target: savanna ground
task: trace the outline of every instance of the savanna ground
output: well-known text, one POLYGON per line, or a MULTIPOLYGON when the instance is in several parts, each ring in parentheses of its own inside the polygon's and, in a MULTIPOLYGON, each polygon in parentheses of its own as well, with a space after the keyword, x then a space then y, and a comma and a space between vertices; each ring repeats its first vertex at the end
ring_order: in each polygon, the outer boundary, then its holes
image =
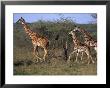
MULTIPOLYGON (((71 58, 71 62, 69 63, 66 62, 66 59, 64 53, 63 45, 64 45, 66 41, 68 45, 68 56, 73 50, 73 46, 72 39, 70 35, 68 35, 68 32, 73 28, 75 23, 68 19, 62 20, 63 19, 54 22, 48 21, 44 21, 40 20, 36 22, 32 23, 28 23, 28 24, 33 31, 39 33, 39 34, 48 38, 50 42, 48 49, 48 55, 45 62, 40 62, 36 63, 34 59, 36 58, 33 55, 33 46, 29 37, 25 32, 21 24, 15 24, 14 22, 14 64, 14 75, 96 75, 97 73, 97 60, 95 64, 92 64, 92 63, 88 65, 86 62, 87 59, 85 55, 83 59, 83 64, 79 57, 78 62, 79 63, 75 63, 74 61, 75 57, 74 54, 71 58), (58 34, 59 36, 57 40, 55 40, 55 39, 58 34)), ((91 32, 92 36, 96 39, 97 39, 97 25, 95 24, 77 24, 77 25, 87 29, 87 31, 91 32)), ((39 56, 42 57, 43 57, 44 52, 43 49, 39 48, 39 56)), ((77 33, 78 37, 83 43, 83 39, 81 34, 79 33, 77 33)), ((96 55, 97 54, 93 51, 92 50, 92 55, 95 60, 96 55)))

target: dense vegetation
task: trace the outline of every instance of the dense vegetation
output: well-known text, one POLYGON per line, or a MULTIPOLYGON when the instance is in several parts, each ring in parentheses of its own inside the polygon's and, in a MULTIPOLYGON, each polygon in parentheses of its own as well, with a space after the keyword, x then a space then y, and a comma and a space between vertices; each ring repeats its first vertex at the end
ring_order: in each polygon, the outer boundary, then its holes
MULTIPOLYGON (((32 31, 36 32, 39 34, 48 38, 50 42, 49 47, 49 53, 46 62, 42 62, 36 63, 33 62, 33 58, 35 58, 32 54, 33 50, 33 46, 29 37, 25 32, 22 25, 14 23, 14 44, 14 74, 17 75, 33 75, 31 74, 38 75, 83 75, 81 74, 86 75, 92 74, 93 75, 97 73, 97 69, 96 64, 97 63, 88 65, 86 63, 75 63, 72 60, 70 64, 67 64, 65 59, 64 54, 63 45, 64 45, 66 41, 68 45, 68 54, 73 51, 73 46, 72 39, 70 35, 68 35, 68 32, 72 30, 74 27, 76 23, 72 21, 69 19, 63 19, 52 22, 53 21, 46 21, 40 20, 36 22, 32 23, 28 23, 32 31), (58 39, 55 38, 58 37, 58 39)), ((91 33, 94 38, 97 39, 97 25, 95 24, 78 24, 76 25, 84 28, 91 33)), ((79 39, 83 42, 83 37, 78 31, 77 35, 79 39)), ((40 47, 39 50, 39 54, 42 58, 43 53, 44 53, 42 49, 40 47)), ((83 59, 86 60, 86 58, 83 59)), ((74 56, 73 59, 74 61, 74 56)), ((78 61, 80 62, 80 60, 78 61)))

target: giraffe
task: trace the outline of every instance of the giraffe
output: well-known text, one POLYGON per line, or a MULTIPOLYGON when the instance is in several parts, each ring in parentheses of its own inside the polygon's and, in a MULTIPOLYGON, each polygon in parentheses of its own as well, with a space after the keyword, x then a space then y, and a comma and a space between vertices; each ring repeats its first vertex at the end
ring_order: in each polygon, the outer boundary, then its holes
POLYGON ((94 62, 90 53, 90 48, 85 44, 79 41, 79 40, 76 35, 75 31, 74 30, 68 33, 71 34, 73 39, 74 47, 74 51, 72 53, 71 52, 69 56, 68 61, 70 61, 71 55, 75 53, 77 54, 75 61, 77 62, 77 59, 80 52, 81 54, 81 61, 84 53, 87 55, 88 59, 88 64, 92 61, 93 64, 94 62))
POLYGON ((93 38, 89 32, 82 28, 74 26, 76 27, 72 30, 77 31, 78 31, 82 33, 84 36, 84 43, 91 47, 93 47, 96 52, 97 52, 97 41, 93 39, 93 38))
POLYGON ((40 47, 44 49, 44 54, 43 58, 44 62, 47 54, 47 48, 49 44, 49 40, 45 37, 42 36, 37 33, 32 31, 23 18, 21 17, 17 22, 18 24, 18 22, 22 24, 24 28, 26 34, 31 38, 34 49, 33 48, 33 53, 35 57, 37 57, 36 61, 37 59, 37 63, 39 59, 41 62, 42 58, 38 57, 38 47, 40 47), (37 49, 37 55, 35 54, 36 52, 37 49))

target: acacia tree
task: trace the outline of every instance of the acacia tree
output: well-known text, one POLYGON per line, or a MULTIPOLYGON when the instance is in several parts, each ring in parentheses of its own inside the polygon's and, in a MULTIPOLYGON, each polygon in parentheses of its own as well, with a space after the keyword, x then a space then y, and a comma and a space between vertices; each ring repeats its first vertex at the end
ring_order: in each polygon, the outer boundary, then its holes
POLYGON ((97 19, 97 14, 95 13, 90 15, 95 19, 97 19))
POLYGON ((96 13, 93 13, 89 15, 95 20, 90 22, 90 23, 94 24, 95 23, 96 25, 97 21, 97 14, 96 13))

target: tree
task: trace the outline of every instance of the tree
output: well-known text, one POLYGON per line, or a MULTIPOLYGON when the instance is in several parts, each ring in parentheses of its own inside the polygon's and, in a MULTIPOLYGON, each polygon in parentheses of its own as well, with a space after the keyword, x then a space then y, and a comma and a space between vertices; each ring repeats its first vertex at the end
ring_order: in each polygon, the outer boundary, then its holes
POLYGON ((98 14, 94 13, 90 15, 95 19, 97 19, 97 15, 98 14))
POLYGON ((96 13, 93 13, 89 15, 95 20, 90 22, 92 24, 96 23, 95 24, 98 22, 97 21, 97 14, 96 13))

